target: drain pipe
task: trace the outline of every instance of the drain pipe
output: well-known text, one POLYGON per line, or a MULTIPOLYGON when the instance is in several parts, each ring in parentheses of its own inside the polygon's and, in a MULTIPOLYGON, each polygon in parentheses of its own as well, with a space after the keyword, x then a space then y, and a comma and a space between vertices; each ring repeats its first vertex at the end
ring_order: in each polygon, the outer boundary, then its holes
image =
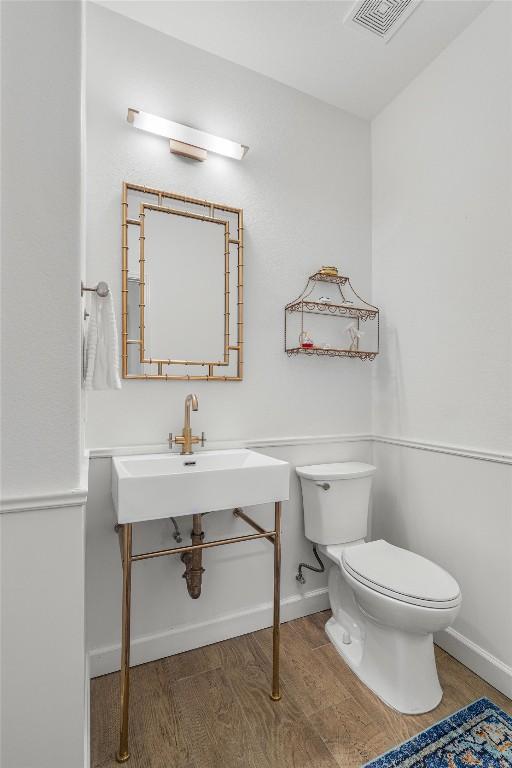
POLYGON ((318 563, 319 567, 316 567, 303 562, 299 564, 298 569, 296 576, 296 580, 301 584, 305 584, 306 580, 302 572, 304 568, 317 573, 323 573, 325 570, 325 566, 320 557, 317 550, 317 545, 313 544, 313 553, 318 563))
MULTIPOLYGON (((181 558, 186 567, 183 576, 186 580, 188 592, 192 599, 196 599, 200 597, 202 584, 202 575, 205 569, 202 566, 202 550, 191 552, 186 552, 182 553, 181 558)), ((202 514, 193 514, 193 526, 191 534, 191 541, 192 545, 197 545, 202 543, 204 538, 204 532, 202 529, 202 514)))

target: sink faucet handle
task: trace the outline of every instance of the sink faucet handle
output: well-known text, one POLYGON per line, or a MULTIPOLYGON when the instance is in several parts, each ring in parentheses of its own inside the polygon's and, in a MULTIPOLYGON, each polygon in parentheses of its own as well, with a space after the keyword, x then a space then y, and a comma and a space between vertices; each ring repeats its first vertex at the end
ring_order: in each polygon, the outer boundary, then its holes
POLYGON ((174 438, 173 437, 173 433, 169 433, 168 438, 169 449, 173 447, 174 438))
POLYGON ((205 447, 204 446, 206 439, 204 431, 201 434, 201 447, 205 447))

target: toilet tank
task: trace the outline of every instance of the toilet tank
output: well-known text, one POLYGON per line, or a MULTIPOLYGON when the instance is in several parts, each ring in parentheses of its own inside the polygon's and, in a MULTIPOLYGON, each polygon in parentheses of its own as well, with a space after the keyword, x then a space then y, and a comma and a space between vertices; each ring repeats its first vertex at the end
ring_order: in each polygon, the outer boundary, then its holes
POLYGON ((374 466, 359 462, 340 462, 336 463, 305 466, 295 468, 301 483, 306 537, 316 543, 325 545, 346 543, 365 538, 367 534, 369 501, 373 474, 377 471, 374 466))

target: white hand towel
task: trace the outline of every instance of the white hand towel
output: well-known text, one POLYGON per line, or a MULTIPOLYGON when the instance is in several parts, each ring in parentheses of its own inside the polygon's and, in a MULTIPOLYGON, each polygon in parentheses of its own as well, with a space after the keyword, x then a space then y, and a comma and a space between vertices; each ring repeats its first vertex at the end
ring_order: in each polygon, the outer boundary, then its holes
POLYGON ((112 295, 110 291, 106 297, 100 297, 95 293, 91 293, 90 315, 88 325, 86 347, 85 390, 91 390, 120 389, 118 340, 115 314, 112 295))

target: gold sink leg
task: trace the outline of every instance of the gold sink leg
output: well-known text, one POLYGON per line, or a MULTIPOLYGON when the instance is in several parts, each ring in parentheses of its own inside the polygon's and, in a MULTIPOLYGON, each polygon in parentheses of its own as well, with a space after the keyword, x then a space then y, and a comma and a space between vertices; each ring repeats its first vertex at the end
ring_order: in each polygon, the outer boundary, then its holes
POLYGON ((277 701, 281 699, 279 675, 280 643, 280 581, 281 559, 281 502, 275 502, 275 524, 274 528, 275 532, 274 547, 274 589, 273 622, 273 657, 272 680, 272 688, 271 699, 277 701))
POLYGON ((131 577, 132 555, 132 524, 126 524, 121 527, 122 545, 123 585, 122 606, 122 635, 120 693, 120 734, 119 749, 116 755, 116 760, 120 763, 126 762, 130 756, 128 747, 129 725, 130 648, 130 622, 131 600, 131 577))

